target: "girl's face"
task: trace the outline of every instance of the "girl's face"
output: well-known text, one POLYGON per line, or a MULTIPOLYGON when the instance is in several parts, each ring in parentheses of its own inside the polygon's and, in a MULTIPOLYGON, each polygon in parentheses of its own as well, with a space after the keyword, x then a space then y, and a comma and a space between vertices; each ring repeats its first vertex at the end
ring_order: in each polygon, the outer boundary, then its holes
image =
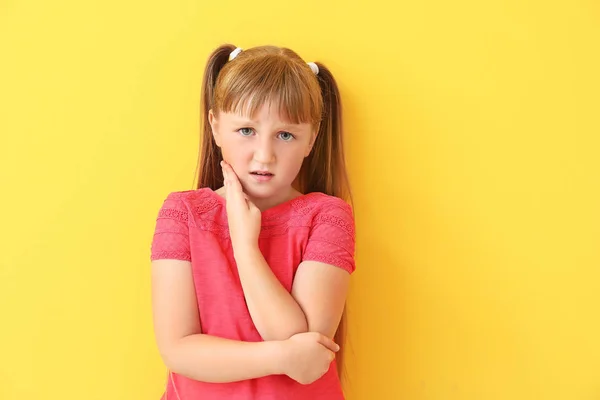
POLYGON ((239 114, 221 112, 216 117, 211 109, 209 113, 209 121, 216 144, 220 147, 224 160, 232 166, 249 198, 262 210, 278 204, 293 197, 294 190, 292 184, 297 176, 305 157, 309 155, 314 143, 315 133, 310 123, 292 124, 283 120, 278 112, 278 108, 265 103, 252 119, 239 114))

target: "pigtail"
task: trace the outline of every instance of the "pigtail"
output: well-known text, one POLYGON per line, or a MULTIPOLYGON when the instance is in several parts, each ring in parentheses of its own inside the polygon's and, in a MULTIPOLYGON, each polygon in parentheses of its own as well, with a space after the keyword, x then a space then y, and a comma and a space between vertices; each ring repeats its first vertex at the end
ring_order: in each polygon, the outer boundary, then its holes
POLYGON ((230 53, 237 47, 230 44, 225 44, 214 50, 207 62, 203 77, 201 101, 201 114, 202 136, 197 169, 199 176, 196 188, 208 187, 215 190, 223 185, 223 178, 219 164, 222 159, 221 152, 214 140, 208 118, 208 114, 214 100, 214 95, 215 87, 219 73, 228 61, 230 53))
MULTIPOLYGON (((323 101, 323 112, 317 136, 310 155, 304 161, 299 177, 300 186, 304 193, 319 192, 338 197, 352 204, 352 195, 346 168, 343 136, 341 99, 337 84, 331 72, 321 63, 316 63, 319 70, 317 76, 323 101)), ((343 365, 344 359, 344 351, 346 338, 347 314, 345 307, 333 340, 340 345, 341 349, 336 355, 336 362, 338 373, 342 379, 344 371, 343 365)))
POLYGON ((341 198, 352 204, 352 196, 346 169, 343 135, 341 98, 337 84, 331 72, 321 63, 316 63, 319 69, 317 76, 323 101, 323 112, 317 136, 310 155, 306 159, 299 174, 300 186, 305 193, 320 192, 341 198))

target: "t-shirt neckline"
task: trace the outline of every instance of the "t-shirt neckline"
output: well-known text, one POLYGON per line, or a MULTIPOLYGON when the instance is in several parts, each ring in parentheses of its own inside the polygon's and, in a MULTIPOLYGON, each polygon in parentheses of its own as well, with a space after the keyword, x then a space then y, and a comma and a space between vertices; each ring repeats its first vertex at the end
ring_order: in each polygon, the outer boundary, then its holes
MULTIPOLYGON (((288 200, 277 205, 271 207, 261 212, 261 216, 265 217, 269 216, 273 214, 277 214, 306 202, 309 198, 315 195, 319 195, 319 192, 309 192, 311 193, 302 194, 294 198, 288 200)), ((222 204, 224 208, 226 204, 226 199, 222 196, 217 193, 212 188, 206 187, 211 196, 216 197, 220 204, 222 204)))

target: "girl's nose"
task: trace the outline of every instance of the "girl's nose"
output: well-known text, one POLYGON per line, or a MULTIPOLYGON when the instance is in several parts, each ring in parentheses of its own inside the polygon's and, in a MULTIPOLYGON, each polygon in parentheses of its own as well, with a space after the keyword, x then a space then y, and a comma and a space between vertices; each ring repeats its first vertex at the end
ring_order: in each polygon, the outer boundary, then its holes
POLYGON ((272 141, 268 139, 262 140, 258 142, 254 152, 254 159, 257 163, 266 164, 273 163, 275 156, 272 141))

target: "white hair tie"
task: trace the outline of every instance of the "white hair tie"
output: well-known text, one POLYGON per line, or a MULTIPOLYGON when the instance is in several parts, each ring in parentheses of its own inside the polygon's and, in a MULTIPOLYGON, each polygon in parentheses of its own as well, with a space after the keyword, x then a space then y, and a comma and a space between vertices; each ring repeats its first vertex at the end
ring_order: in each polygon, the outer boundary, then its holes
POLYGON ((230 61, 236 58, 243 50, 242 48, 238 47, 230 53, 229 57, 229 61, 230 61))
POLYGON ((307 63, 315 75, 318 75, 319 71, 319 69, 316 63, 312 62, 309 62, 307 63))

